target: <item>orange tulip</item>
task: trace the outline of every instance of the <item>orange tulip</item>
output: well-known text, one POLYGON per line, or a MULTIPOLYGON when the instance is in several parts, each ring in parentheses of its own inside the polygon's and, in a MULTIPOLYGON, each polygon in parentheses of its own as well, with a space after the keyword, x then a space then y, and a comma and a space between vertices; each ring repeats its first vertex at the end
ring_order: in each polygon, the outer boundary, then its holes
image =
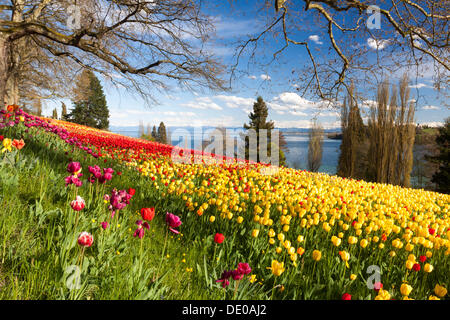
POLYGON ((24 147, 25 143, 23 140, 23 139, 18 140, 14 139, 12 143, 12 144, 16 149, 20 150, 24 147))

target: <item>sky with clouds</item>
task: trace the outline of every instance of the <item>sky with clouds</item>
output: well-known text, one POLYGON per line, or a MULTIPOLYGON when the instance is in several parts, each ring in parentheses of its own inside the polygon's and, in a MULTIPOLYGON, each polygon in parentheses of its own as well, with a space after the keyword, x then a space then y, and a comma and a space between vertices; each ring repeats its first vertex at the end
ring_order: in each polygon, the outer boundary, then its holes
MULTIPOLYGON (((246 65, 245 75, 240 75, 239 80, 231 83, 231 91, 223 92, 189 92, 175 87, 168 93, 154 93, 158 103, 149 106, 139 97, 119 88, 110 87, 107 82, 102 80, 110 113, 110 126, 137 126, 141 120, 146 125, 157 125, 162 121, 168 126, 210 126, 241 127, 244 122, 248 122, 248 115, 257 97, 262 96, 269 108, 269 117, 278 128, 309 127, 313 117, 317 117, 325 128, 336 128, 340 126, 337 107, 324 103, 313 96, 301 96, 297 90, 298 85, 291 76, 292 63, 300 65, 309 62, 306 52, 299 49, 288 51, 284 58, 285 63, 266 68, 263 63, 258 64, 258 56, 255 64, 246 65)), ((224 63, 229 65, 235 62, 234 57, 237 40, 261 31, 262 23, 251 14, 252 1, 246 1, 245 9, 229 11, 226 2, 208 8, 216 27, 215 43, 208 48, 224 63)), ((411 83, 411 99, 417 99, 416 114, 416 123, 437 125, 450 115, 448 107, 443 100, 442 94, 433 88, 432 71, 425 66, 422 75, 411 83)), ((375 52, 389 49, 389 39, 375 40, 369 37, 361 40, 361 45, 375 52)), ((320 34, 312 29, 302 36, 310 41, 313 50, 325 50, 327 44, 320 34)), ((44 114, 51 115, 53 108, 57 108, 60 114, 60 101, 45 101, 44 114)), ((277 45, 274 43, 268 43, 269 47, 277 45)), ((71 106, 71 102, 66 100, 66 105, 71 106)), ((268 58, 261 56, 261 61, 268 58)))

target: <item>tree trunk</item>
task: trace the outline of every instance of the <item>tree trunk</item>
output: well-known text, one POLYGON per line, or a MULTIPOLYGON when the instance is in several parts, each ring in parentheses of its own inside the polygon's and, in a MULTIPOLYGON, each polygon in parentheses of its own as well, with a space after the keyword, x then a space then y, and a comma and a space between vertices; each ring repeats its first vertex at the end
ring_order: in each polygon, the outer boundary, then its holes
POLYGON ((7 88, 7 84, 10 72, 9 64, 10 44, 4 36, 0 35, 0 109, 5 109, 7 101, 6 100, 7 88))

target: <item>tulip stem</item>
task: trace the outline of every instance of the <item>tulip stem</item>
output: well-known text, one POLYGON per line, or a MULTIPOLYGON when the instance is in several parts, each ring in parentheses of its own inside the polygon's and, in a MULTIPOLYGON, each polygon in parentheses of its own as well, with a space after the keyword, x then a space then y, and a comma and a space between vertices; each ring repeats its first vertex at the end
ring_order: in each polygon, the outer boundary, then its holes
POLYGON ((213 263, 216 263, 216 257, 215 259, 216 253, 217 244, 215 244, 214 249, 213 259, 213 263))
POLYGON ((168 236, 168 229, 166 229, 166 234, 165 238, 164 245, 161 256, 160 261, 160 263, 157 270, 156 277, 154 277, 154 280, 155 282, 158 277, 159 273, 162 263, 163 259, 164 259, 164 255, 166 247, 167 240, 168 236))
POLYGON ((233 299, 234 301, 237 292, 240 280, 237 280, 235 283, 234 293, 233 295, 233 299))
POLYGON ((140 259, 139 276, 139 279, 142 271, 142 256, 143 240, 143 236, 140 240, 140 249, 139 253, 140 259))

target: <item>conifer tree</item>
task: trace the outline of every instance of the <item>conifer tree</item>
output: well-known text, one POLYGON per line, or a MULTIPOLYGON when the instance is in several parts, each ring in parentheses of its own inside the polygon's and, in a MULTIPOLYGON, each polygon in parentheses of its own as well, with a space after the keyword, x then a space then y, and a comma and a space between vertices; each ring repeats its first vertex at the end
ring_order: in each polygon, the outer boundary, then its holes
POLYGON ((154 125, 151 133, 151 135, 154 140, 154 141, 158 141, 158 136, 157 131, 155 126, 154 125))
POLYGON ((157 141, 161 143, 166 144, 168 143, 167 138, 167 133, 166 128, 163 122, 161 122, 158 128, 158 133, 157 131, 158 139, 157 141))
POLYGON ((102 129, 107 129, 109 126, 109 112, 102 86, 99 80, 92 71, 85 69, 78 78, 74 90, 73 110, 65 116, 66 120, 80 124, 102 129))
MULTIPOLYGON (((271 156, 271 151, 273 144, 278 145, 279 153, 279 165, 285 165, 285 156, 283 151, 280 145, 280 142, 285 142, 284 138, 279 137, 279 141, 272 141, 271 133, 274 128, 274 121, 267 121, 268 113, 268 108, 266 104, 261 96, 259 96, 253 106, 253 111, 249 115, 250 120, 248 124, 244 124, 244 129, 248 130, 253 129, 256 133, 256 148, 257 146, 256 155, 256 161, 259 162, 261 161, 260 157, 260 153, 263 153, 260 147, 263 144, 260 141, 260 130, 263 129, 267 130, 267 156, 271 156)), ((248 138, 245 138, 245 158, 249 160, 250 150, 250 143, 248 138)))

